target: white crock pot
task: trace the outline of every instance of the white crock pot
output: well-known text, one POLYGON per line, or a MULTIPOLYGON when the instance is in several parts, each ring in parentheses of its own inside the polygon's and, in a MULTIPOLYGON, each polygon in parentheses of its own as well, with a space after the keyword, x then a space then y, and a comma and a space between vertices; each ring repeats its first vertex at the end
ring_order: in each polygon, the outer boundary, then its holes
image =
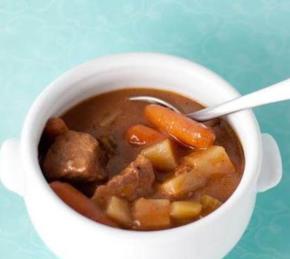
POLYGON ((2 146, 0 156, 0 177, 3 184, 8 188, 23 197, 32 222, 40 236, 51 250, 61 258, 76 259, 102 258, 137 259, 167 259, 220 258, 226 255, 240 239, 248 224, 253 211, 257 192, 264 191, 273 187, 280 181, 282 173, 281 159, 277 145, 273 138, 267 134, 261 134, 255 117, 251 111, 244 111, 226 117, 240 138, 245 154, 245 171, 241 182, 237 189, 227 202, 215 212, 196 222, 175 229, 147 232, 136 232, 112 228, 94 222, 76 213, 61 201, 50 189, 42 174, 38 163, 37 148, 40 136, 45 123, 48 118, 60 114, 72 106, 87 98, 104 92, 127 87, 145 87, 171 90, 192 98, 207 106, 217 104, 239 96, 238 92, 224 80, 204 67, 183 59, 166 55, 147 53, 131 53, 100 58, 81 65, 67 72, 48 86, 34 102, 26 117, 20 139, 7 140, 2 146))

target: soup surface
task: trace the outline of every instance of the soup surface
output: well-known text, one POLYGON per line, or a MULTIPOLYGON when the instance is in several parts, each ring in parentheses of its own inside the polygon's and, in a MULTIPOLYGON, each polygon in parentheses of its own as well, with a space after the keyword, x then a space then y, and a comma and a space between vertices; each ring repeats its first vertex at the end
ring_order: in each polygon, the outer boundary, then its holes
POLYGON ((221 119, 202 124, 191 120, 166 108, 142 102, 128 101, 129 96, 148 95, 158 97, 172 104, 182 112, 186 113, 201 109, 201 105, 190 99, 172 92, 143 88, 117 90, 96 96, 85 101, 68 110, 61 118, 53 118, 48 121, 39 144, 39 159, 44 175, 52 188, 60 198, 75 210, 95 221, 116 227, 137 230, 154 230, 170 228, 189 223, 207 215, 223 204, 231 195, 239 184, 244 168, 244 156, 239 140, 227 122, 221 119))

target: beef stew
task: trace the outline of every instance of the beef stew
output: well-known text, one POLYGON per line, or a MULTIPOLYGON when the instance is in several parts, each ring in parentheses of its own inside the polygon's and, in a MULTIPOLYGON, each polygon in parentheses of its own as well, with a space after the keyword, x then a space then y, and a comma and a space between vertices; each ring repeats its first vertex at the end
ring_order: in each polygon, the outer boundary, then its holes
POLYGON ((116 227, 134 230, 158 230, 180 226, 204 217, 218 208, 230 197, 237 187, 242 177, 244 166, 244 157, 242 148, 238 138, 228 123, 222 118, 202 124, 161 106, 129 101, 127 97, 139 95, 150 95, 166 100, 184 113, 202 109, 201 105, 190 99, 173 92, 151 89, 123 89, 102 94, 86 100, 65 112, 61 117, 48 119, 39 144, 39 160, 44 175, 51 187, 62 200, 79 213, 97 222, 116 227))

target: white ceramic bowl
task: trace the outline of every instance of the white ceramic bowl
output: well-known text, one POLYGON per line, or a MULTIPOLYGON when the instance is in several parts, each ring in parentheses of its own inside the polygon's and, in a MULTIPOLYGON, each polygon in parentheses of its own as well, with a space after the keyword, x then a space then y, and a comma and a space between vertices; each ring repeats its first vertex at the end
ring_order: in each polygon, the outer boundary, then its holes
POLYGON ((25 202, 32 222, 41 237, 54 253, 62 258, 82 258, 157 259, 164 258, 168 259, 221 258, 231 250, 241 237, 247 226, 253 211, 257 192, 266 190, 276 185, 280 180, 282 172, 280 154, 276 143, 270 135, 261 134, 255 117, 251 111, 244 111, 226 117, 241 140, 245 156, 245 170, 240 184, 235 192, 223 206, 208 216, 196 222, 180 227, 167 230, 147 232, 136 232, 112 228, 94 222, 76 213, 61 201, 50 189, 43 176, 38 163, 37 148, 40 136, 45 123, 49 117, 60 114, 72 106, 91 96, 116 89, 131 87, 147 87, 171 90, 192 98, 205 105, 214 105, 239 96, 238 92, 216 74, 201 66, 180 58, 165 55, 149 53, 131 53, 100 58, 79 66, 67 72, 48 86, 34 102, 26 118, 20 140, 9 140, 2 144, 0 162, 1 180, 6 187, 22 196, 25 202))

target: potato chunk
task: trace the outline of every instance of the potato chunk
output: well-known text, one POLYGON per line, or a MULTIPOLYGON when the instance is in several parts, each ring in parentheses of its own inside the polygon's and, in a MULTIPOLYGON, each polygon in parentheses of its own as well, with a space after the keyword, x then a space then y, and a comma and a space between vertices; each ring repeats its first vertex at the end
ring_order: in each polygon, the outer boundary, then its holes
POLYGON ((166 181, 160 185, 159 190, 160 193, 167 197, 174 198, 180 198, 184 197, 189 196, 195 191, 199 188, 205 186, 207 182, 211 176, 220 174, 221 175, 231 173, 235 171, 234 167, 223 147, 213 146, 206 150, 196 151, 185 157, 181 163, 176 169, 174 177, 166 181))
POLYGON ((177 164, 174 152, 174 148, 172 142, 168 139, 165 140, 157 143, 146 148, 141 151, 141 153, 151 161, 153 165, 156 169, 168 171, 173 169, 176 168, 177 164))
POLYGON ((181 174, 187 171, 197 171, 202 173, 206 175, 222 174, 233 173, 235 170, 234 166, 225 150, 222 146, 212 146, 208 148, 209 149, 196 151, 184 157, 180 167, 179 166, 175 173, 176 175, 181 174))
POLYGON ((172 201, 170 214, 172 218, 181 221, 185 221, 193 219, 200 215, 202 208, 201 204, 197 202, 191 201, 176 201, 174 202, 173 203, 172 201))
POLYGON ((133 215, 135 226, 138 229, 147 230, 151 230, 165 228, 170 227, 171 222, 170 219, 170 204, 169 200, 165 199, 150 199, 140 198, 134 202, 133 207, 133 215))
POLYGON ((126 227, 130 227, 132 223, 132 219, 129 205, 128 201, 125 200, 117 197, 116 196, 112 196, 108 203, 108 205, 106 210, 106 214, 111 218, 120 224, 126 227))
POLYGON ((203 195, 200 201, 202 205, 202 214, 205 215, 206 215, 212 212, 217 209, 217 208, 221 206, 222 203, 217 199, 209 195, 203 195))
POLYGON ((161 196, 165 197, 174 198, 183 198, 191 195, 192 192, 205 185, 207 181, 207 178, 203 176, 205 175, 199 173, 199 172, 191 172, 187 173, 184 173, 174 177, 166 181, 159 186, 158 192, 161 196))

